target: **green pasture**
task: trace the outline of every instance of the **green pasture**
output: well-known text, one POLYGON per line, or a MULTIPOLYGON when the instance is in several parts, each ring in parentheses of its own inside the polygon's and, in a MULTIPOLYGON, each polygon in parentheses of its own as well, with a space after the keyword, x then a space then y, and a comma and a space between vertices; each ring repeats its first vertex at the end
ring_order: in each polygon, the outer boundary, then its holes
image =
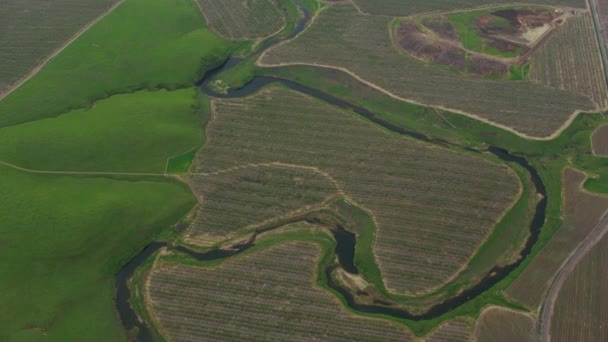
POLYGON ((96 102, 93 108, 75 110, 56 117, 29 122, 0 129, 0 160, 34 170, 75 171, 132 172, 163 173, 168 159, 202 144, 202 125, 199 110, 199 95, 193 88, 169 92, 164 90, 151 92, 145 91, 115 96, 96 102))
POLYGON ((243 43, 223 40, 208 30, 196 4, 190 0, 128 0, 85 33, 49 63, 44 69, 28 82, 0 102, 0 127, 56 116, 69 110, 92 106, 94 101, 120 93, 128 93, 137 90, 174 89, 192 86, 205 72, 219 64, 243 43))
POLYGON ((115 275, 128 260, 164 229, 176 222, 194 205, 195 200, 185 185, 160 179, 117 179, 31 174, 0 166, 1 177, 0 214, 2 218, 0 258, 4 261, 0 267, 1 282, 0 287, 0 340, 41 340, 73 341, 82 340, 116 341, 125 339, 125 334, 116 312, 113 297, 115 275))

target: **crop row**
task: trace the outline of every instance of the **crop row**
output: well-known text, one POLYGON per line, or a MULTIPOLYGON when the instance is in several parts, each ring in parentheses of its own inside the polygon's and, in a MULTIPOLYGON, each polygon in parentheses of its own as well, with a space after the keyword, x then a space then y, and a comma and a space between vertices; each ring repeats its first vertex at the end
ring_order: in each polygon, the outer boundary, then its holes
POLYGON ((284 18, 280 10, 278 9, 273 0, 257 0, 253 1, 237 0, 196 0, 199 4, 204 14, 208 24, 215 32, 224 37, 230 39, 254 39, 266 37, 278 31, 284 24, 284 18))
POLYGON ((590 13, 583 13, 576 17, 570 18, 545 44, 540 50, 532 56, 530 78, 534 81, 552 87, 562 89, 583 94, 591 98, 602 108, 608 107, 608 91, 604 75, 599 49, 594 31, 593 20, 590 13))
POLYGON ((551 340, 556 342, 569 341, 608 341, 608 294, 606 290, 608 286, 608 275, 606 271, 608 264, 608 238, 604 237, 582 260, 575 268, 565 281, 556 301, 551 327, 551 340))
POLYGON ((262 223, 267 220, 284 216, 295 211, 318 205, 336 193, 335 185, 325 176, 313 170, 297 168, 270 166, 251 166, 243 168, 239 168, 218 174, 204 175, 194 175, 193 180, 195 190, 203 196, 203 202, 199 209, 189 234, 190 239, 201 244, 215 243, 224 239, 232 233, 249 226, 262 223))
POLYGON ((0 34, 0 61, 0 93, 7 87, 24 76, 35 66, 65 42, 81 28, 111 6, 117 0, 65 0, 41 1, 3 0, 1 5, 0 20, 2 27, 0 34))
MULTIPOLYGON (((463 319, 456 319, 444 323, 437 328, 426 340, 426 342, 467 342, 472 340, 472 331, 471 324, 467 321, 463 319)), ((479 340, 482 342, 485 340, 479 340)))
POLYGON ((292 242, 272 247, 241 258, 231 259, 213 268, 204 267, 176 266, 154 269, 149 278, 148 300, 151 304, 151 310, 161 326, 161 330, 169 340, 191 341, 232 339, 263 340, 325 340, 340 341, 359 340, 406 341, 412 339, 406 329, 388 321, 356 317, 344 309, 331 294, 313 285, 320 248, 312 243, 292 242))
POLYGON ((440 285, 465 263, 493 226, 496 220, 514 199, 518 191, 518 181, 508 168, 487 161, 479 157, 462 154, 386 133, 362 119, 292 91, 274 88, 245 99, 215 100, 215 118, 208 128, 209 143, 198 154, 198 171, 208 173, 237 166, 242 163, 264 163, 277 162, 315 167, 331 176, 343 192, 357 203, 373 212, 378 228, 374 250, 381 266, 388 286, 399 292, 413 293, 440 285))
POLYGON ((547 136, 562 126, 576 109, 594 109, 594 104, 586 96, 525 81, 515 82, 478 78, 457 74, 436 66, 427 64, 397 51, 387 29, 392 19, 384 16, 362 15, 349 3, 331 5, 322 11, 309 28, 292 41, 273 48, 266 53, 260 61, 265 65, 298 64, 316 64, 346 69, 364 79, 402 98, 417 101, 427 105, 441 106, 473 114, 532 136, 547 136))

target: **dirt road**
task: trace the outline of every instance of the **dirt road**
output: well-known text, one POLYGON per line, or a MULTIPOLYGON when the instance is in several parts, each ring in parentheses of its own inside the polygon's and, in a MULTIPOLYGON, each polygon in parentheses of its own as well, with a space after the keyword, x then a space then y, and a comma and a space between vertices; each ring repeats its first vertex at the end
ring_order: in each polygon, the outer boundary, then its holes
POLYGON ((550 342, 551 338, 551 322, 554 311, 555 303, 562 287, 569 274, 573 271, 575 267, 608 232, 608 212, 606 212, 595 227, 585 239, 579 245, 564 262, 554 276, 548 292, 542 305, 538 326, 540 341, 545 342, 550 342))

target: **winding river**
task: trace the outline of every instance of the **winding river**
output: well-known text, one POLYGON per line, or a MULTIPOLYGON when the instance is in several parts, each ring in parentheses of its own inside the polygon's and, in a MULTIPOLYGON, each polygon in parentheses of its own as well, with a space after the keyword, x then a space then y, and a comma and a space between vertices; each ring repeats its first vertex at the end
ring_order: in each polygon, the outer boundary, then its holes
MULTIPOLYGON (((209 83, 215 76, 236 66, 241 62, 242 58, 230 58, 224 64, 209 72, 205 76, 197 85, 207 95, 220 98, 234 98, 252 95, 262 88, 272 83, 278 83, 293 90, 316 98, 330 104, 353 112, 393 132, 436 145, 460 149, 476 153, 491 153, 506 162, 516 163, 528 171, 537 193, 541 198, 536 206, 535 214, 529 228, 530 234, 516 261, 504 266, 496 266, 477 284, 438 304, 421 314, 414 314, 406 310, 383 303, 369 304, 359 304, 348 290, 334 280, 332 273, 339 265, 328 265, 325 270, 329 287, 333 289, 341 295, 349 307, 362 313, 387 315, 399 318, 418 321, 433 319, 449 312, 480 295, 502 280, 523 263, 530 254, 537 241, 546 217, 547 197, 546 189, 539 174, 525 158, 513 155, 507 151, 497 147, 490 147, 483 151, 457 145, 397 126, 378 117, 373 112, 327 93, 285 79, 262 76, 256 77, 244 87, 236 90, 231 89, 224 93, 218 93, 209 87, 209 83)), ((198 260, 212 260, 226 258, 245 250, 255 243, 254 239, 232 250, 214 250, 206 252, 197 252, 182 246, 174 246, 164 242, 153 242, 144 249, 117 273, 117 285, 116 304, 121 319, 127 331, 137 328, 137 339, 141 341, 153 340, 153 335, 146 323, 140 321, 130 304, 131 293, 128 286, 128 281, 138 267, 160 248, 165 247, 180 251, 198 260)), ((357 236, 337 224, 331 231, 336 241, 335 251, 339 264, 345 271, 356 274, 358 270, 354 261, 357 236)), ((303 15, 290 35, 282 40, 269 40, 255 53, 258 54, 284 39, 292 38, 304 29, 309 19, 309 13, 295 0, 303 15)), ((301 218, 283 224, 305 220, 301 218)), ((264 230, 274 229, 280 226, 275 226, 264 230)))

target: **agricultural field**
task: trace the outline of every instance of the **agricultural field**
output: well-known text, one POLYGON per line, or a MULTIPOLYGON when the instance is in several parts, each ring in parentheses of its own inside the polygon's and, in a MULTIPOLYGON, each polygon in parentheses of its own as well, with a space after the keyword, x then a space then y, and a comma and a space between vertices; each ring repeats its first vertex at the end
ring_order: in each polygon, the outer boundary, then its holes
POLYGON ((592 136, 592 141, 593 151, 595 155, 604 156, 608 156, 608 125, 602 125, 596 129, 592 136))
POLYGON ((372 341, 413 341, 412 337, 406 328, 390 321, 356 316, 343 308, 333 295, 315 284, 321 248, 312 242, 287 242, 241 257, 228 260, 217 266, 203 266, 163 265, 162 259, 154 266, 148 279, 146 299, 162 334, 170 340, 195 341, 203 339, 212 340, 232 340, 245 338, 249 340, 320 340, 345 341, 359 340, 372 341))
POLYGON ((606 273, 606 264, 608 260, 608 239, 606 234, 581 261, 570 274, 564 283, 557 298, 552 319, 550 336, 552 341, 560 342, 573 341, 608 341, 608 295, 606 291, 608 287, 608 273, 606 273))
MULTIPOLYGON (((402 0, 353 0, 359 10, 365 13, 376 15, 403 16, 408 16, 421 13, 432 12, 446 12, 462 10, 470 8, 505 4, 512 5, 514 2, 510 0, 453 0, 448 2, 440 0, 405 2, 402 0)), ((586 8, 585 2, 581 0, 535 0, 525 3, 530 4, 560 6, 565 6, 579 8, 586 8)))
POLYGON ((554 274, 559 268, 562 263, 569 255, 585 238, 595 227, 601 217, 608 208, 608 198, 590 193, 581 188, 586 179, 585 175, 571 168, 566 168, 563 173, 564 199, 564 206, 562 212, 564 216, 564 223, 544 248, 513 283, 507 292, 510 297, 531 308, 537 307, 545 293, 554 274), (537 284, 531 287, 530 284, 537 284))
POLYGON ((507 210, 519 195, 519 182, 515 174, 506 167, 485 160, 479 157, 466 155, 393 136, 352 115, 289 90, 271 88, 248 98, 214 101, 215 116, 208 126, 208 141, 197 157, 198 163, 197 173, 212 173, 246 164, 278 162, 317 168, 332 176, 345 195, 374 214, 378 229, 374 249, 388 288, 395 292, 412 294, 427 291, 443 284, 464 265, 488 234, 503 212, 507 210))
POLYGON ((0 9, 0 46, 2 46, 0 53, 0 96, 63 45, 91 22, 113 7, 120 0, 56 0, 52 1, 38 0, 4 0, 0 9))
POLYGON ((207 29, 204 19, 195 3, 189 0, 128 0, 82 35, 29 81, 0 102, 0 127, 56 116, 71 110, 89 107, 96 101, 117 94, 140 90, 173 89, 193 86, 205 71, 220 64, 230 53, 237 43, 229 43, 207 29), (115 32, 121 32, 118 40, 115 32))
POLYGON ((258 226, 271 220, 281 218, 299 212, 305 212, 315 207, 321 207, 322 203, 338 193, 333 179, 315 169, 284 165, 259 165, 253 164, 220 171, 212 174, 195 174, 193 178, 194 189, 203 199, 191 229, 189 241, 199 245, 212 244, 226 239, 245 228, 258 226))
POLYGON ((331 4, 322 9, 309 28, 293 40, 269 49, 257 63, 262 66, 301 65, 316 65, 342 69, 355 75, 362 80, 397 97, 426 105, 444 108, 475 117, 529 136, 540 137, 549 136, 561 127, 576 110, 591 110, 597 106, 585 96, 524 81, 515 82, 463 76, 424 62, 398 51, 387 29, 393 22, 394 18, 371 15, 362 15, 349 3, 331 4))
POLYGON ((477 320, 475 330, 475 337, 477 342, 510 342, 514 341, 523 342, 533 342, 537 341, 537 334, 533 319, 527 314, 507 309, 492 306, 484 309, 477 320))
POLYGON ((532 56, 529 78, 536 83, 585 95, 591 98, 599 108, 608 108, 608 91, 599 48, 594 31, 593 20, 591 14, 587 12, 571 17, 532 56))
POLYGON ((266 37, 278 32, 284 27, 285 23, 284 15, 277 5, 277 0, 250 0, 246 1, 240 0, 195 0, 198 4, 205 17, 207 23, 212 30, 221 36, 227 39, 257 39, 266 37))
POLYGON ((0 259, 7 261, 0 264, 1 283, 0 304, 4 309, 0 311, 0 341, 57 340, 83 340, 93 336, 100 341, 115 341, 126 340, 124 329, 116 314, 113 298, 116 272, 162 230, 175 222, 193 206, 195 201, 187 187, 178 183, 154 179, 128 178, 119 179, 79 176, 34 174, 18 171, 0 164, 0 208, 2 245, 0 259))
POLYGON ((425 338, 425 342, 467 342, 472 340, 472 333, 471 324, 468 320, 462 319, 457 319, 444 323, 431 334, 425 338))
POLYGON ((90 108, 71 111, 54 118, 43 119, 3 128, 0 128, 0 160, 29 169, 53 171, 87 171, 163 173, 168 159, 202 144, 202 134, 198 95, 193 88, 169 92, 164 90, 152 92, 143 91, 130 94, 117 95, 97 102, 90 108))

